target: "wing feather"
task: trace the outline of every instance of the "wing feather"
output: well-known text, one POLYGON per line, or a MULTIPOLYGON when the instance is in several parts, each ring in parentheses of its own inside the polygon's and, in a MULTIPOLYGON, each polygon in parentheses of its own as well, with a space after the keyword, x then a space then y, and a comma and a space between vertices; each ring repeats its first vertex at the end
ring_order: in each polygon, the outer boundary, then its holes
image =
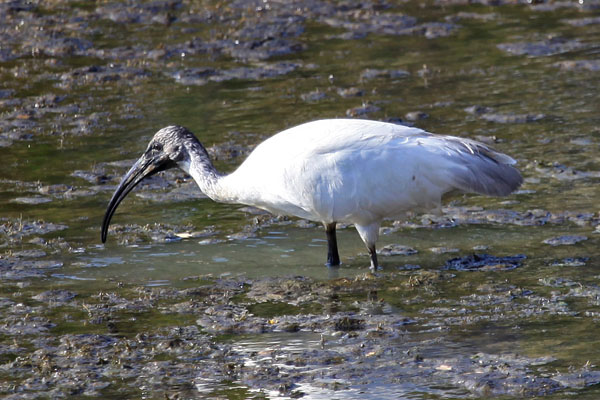
POLYGON ((518 170, 513 165, 517 163, 514 159, 493 149, 482 143, 466 139, 448 136, 431 136, 433 140, 437 141, 440 146, 442 141, 446 150, 444 159, 448 168, 447 176, 458 190, 496 196, 505 196, 511 193, 519 187, 523 180, 518 170))

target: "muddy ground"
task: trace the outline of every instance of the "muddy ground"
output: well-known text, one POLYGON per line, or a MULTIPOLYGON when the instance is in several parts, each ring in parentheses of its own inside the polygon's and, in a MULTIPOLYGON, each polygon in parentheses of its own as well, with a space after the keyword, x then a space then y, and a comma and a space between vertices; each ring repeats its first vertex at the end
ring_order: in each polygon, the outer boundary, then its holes
MULTIPOLYGON (((496 145, 523 143, 527 139, 502 136, 502 130, 524 125, 537 127, 533 142, 546 147, 556 139, 536 124, 567 125, 568 119, 554 108, 548 111, 496 102, 460 104, 441 101, 417 105, 400 113, 388 112, 389 100, 377 99, 377 88, 417 81, 420 89, 444 78, 442 70, 423 64, 415 69, 368 67, 344 81, 305 56, 323 40, 344 47, 361 40, 427 40, 432 47, 445 38, 463 38, 478 23, 515 25, 515 34, 492 46, 503 57, 522 60, 523 66, 544 58, 545 73, 567 81, 574 74, 592 82, 598 79, 598 1, 431 1, 426 3, 381 1, 258 1, 44 2, 11 0, 0 2, 0 153, 8 173, 0 177, 3 206, 0 222, 0 393, 6 399, 85 397, 90 398, 431 398, 598 397, 600 380, 598 338, 600 288, 596 254, 600 217, 596 207, 571 207, 565 200, 553 205, 544 192, 549 185, 577 191, 572 197, 595 199, 600 165, 577 158, 568 165, 541 150, 525 150, 518 159, 527 181, 514 197, 490 207, 454 200, 438 215, 412 216, 405 221, 390 221, 383 229, 383 236, 427 231, 464 230, 491 225, 495 231, 518 232, 520 239, 508 250, 498 250, 498 243, 486 237, 460 248, 430 243, 413 246, 391 239, 379 250, 385 269, 375 274, 356 266, 367 254, 358 255, 351 278, 333 271, 329 280, 297 276, 294 271, 275 277, 219 276, 211 273, 185 277, 165 286, 105 277, 91 282, 66 274, 65 269, 104 267, 78 256, 108 249, 98 244, 98 213, 133 159, 124 149, 121 157, 101 139, 107 130, 120 138, 130 123, 151 117, 145 101, 161 93, 146 93, 147 86, 174 85, 181 90, 250 81, 247 93, 260 92, 273 80, 316 74, 328 87, 296 91, 286 88, 279 99, 295 97, 298 105, 341 104, 335 116, 365 117, 417 125, 433 120, 441 108, 456 107, 452 114, 472 123, 492 124, 472 137, 496 145), (44 161, 66 146, 75 158, 78 140, 97 140, 100 150, 84 162, 66 162, 60 173, 44 175, 44 161), (550 18, 561 27, 556 34, 524 32, 518 27, 521 14, 525 18, 550 18), (46 147, 48 152, 28 153, 26 149, 46 147), (49 210, 55 205, 65 211, 59 216, 49 210)), ((322 234, 313 222, 271 216, 257 210, 241 208, 236 226, 185 222, 118 223, 111 226, 112 247, 155 246, 190 240, 208 246, 260 237, 274 227, 292 226, 322 234)), ((157 205, 189 202, 204 197, 183 172, 170 171, 147 180, 136 193, 137 201, 157 205)), ((210 155, 224 168, 235 167, 265 135, 231 130, 208 147, 210 155)), ((563 145, 571 153, 588 155, 597 149, 597 123, 591 122, 563 145)), ((497 66, 466 68, 459 79, 486 79, 497 66)), ((582 99, 582 114, 598 98, 582 99)))

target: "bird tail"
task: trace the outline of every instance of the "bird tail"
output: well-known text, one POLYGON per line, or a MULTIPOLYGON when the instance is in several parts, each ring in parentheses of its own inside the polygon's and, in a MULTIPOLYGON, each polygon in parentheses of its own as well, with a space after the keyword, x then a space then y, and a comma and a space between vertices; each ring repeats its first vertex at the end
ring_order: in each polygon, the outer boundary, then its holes
POLYGON ((523 180, 519 171, 512 165, 517 164, 514 159, 483 144, 472 140, 446 137, 450 158, 454 162, 450 163, 449 170, 453 186, 462 191, 495 196, 507 196, 520 186, 523 180))

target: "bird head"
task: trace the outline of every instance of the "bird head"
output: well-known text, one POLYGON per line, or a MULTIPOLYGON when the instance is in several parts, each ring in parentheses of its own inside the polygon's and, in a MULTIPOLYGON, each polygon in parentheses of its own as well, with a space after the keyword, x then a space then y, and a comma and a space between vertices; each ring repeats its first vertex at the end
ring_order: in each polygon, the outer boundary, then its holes
POLYGON ((188 172, 189 168, 190 160, 190 152, 195 147, 195 151, 199 150, 208 157, 206 151, 192 133, 184 127, 178 126, 169 126, 159 130, 154 136, 141 156, 133 165, 120 182, 110 201, 103 219, 101 237, 103 244, 106 240, 109 223, 120 202, 126 197, 128 193, 144 179, 157 173, 171 168, 178 167, 188 172))

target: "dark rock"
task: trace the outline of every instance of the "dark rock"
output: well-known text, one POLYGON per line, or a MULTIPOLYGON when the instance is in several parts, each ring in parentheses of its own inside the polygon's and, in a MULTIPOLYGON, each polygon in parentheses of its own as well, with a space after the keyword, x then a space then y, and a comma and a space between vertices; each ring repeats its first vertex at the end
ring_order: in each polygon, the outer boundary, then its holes
POLYGON ((454 258, 447 261, 444 267, 446 269, 451 269, 465 271, 482 270, 480 271, 495 270, 510 270, 519 267, 526 258, 526 255, 521 255, 498 257, 485 254, 474 254, 467 256, 454 258))

